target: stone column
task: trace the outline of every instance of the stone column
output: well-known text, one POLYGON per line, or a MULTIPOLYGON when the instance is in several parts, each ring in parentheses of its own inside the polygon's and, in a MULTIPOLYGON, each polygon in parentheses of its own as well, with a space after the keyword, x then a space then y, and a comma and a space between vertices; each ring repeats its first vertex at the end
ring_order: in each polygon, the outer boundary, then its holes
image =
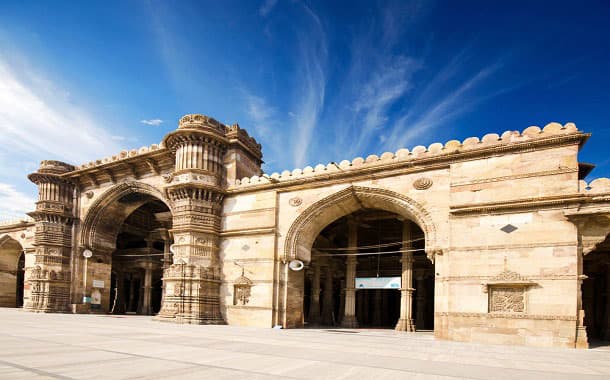
POLYGON ((324 286, 324 295, 322 309, 322 323, 330 326, 334 325, 333 298, 333 272, 332 263, 330 259, 328 262, 325 281, 324 286))
POLYGON ((143 299, 142 314, 148 315, 152 315, 152 308, 151 304, 152 296, 152 269, 149 264, 145 269, 144 279, 143 294, 143 299))
MULTIPOLYGON (((39 312, 68 312, 70 308, 70 301, 71 271, 70 264, 72 248, 73 201, 74 185, 61 175, 74 170, 74 166, 58 161, 42 161, 38 171, 27 177, 39 187, 39 197, 36 203, 36 210, 28 214, 34 219, 36 225, 34 242, 35 250, 34 254, 35 258, 33 265, 26 274, 26 278, 31 286, 31 293, 24 306, 24 310, 39 312)), ((84 260, 81 250, 75 260, 84 260)))
POLYGON ((162 237, 164 240, 164 247, 163 266, 163 270, 169 268, 172 263, 171 253, 170 249, 171 243, 170 239, 169 234, 165 229, 163 235, 162 233, 162 237))
POLYGON ((348 256, 346 260, 346 277, 345 300, 344 316, 340 327, 349 328, 358 328, 358 323, 356 317, 356 295, 355 282, 357 262, 357 256, 348 256))
MULTIPOLYGON (((405 331, 410 332, 415 331, 414 322, 412 318, 412 294, 413 290, 412 285, 412 279, 413 253, 409 251, 407 252, 403 252, 401 260, 402 266, 402 274, 401 283, 402 281, 401 294, 400 317, 395 328, 398 331, 405 331)), ((403 223, 403 232, 402 237, 403 241, 402 250, 409 250, 412 248, 411 239, 412 241, 410 221, 406 220, 403 223)))
POLYGON ((416 330, 425 329, 426 302, 426 294, 425 283, 426 273, 422 270, 415 273, 417 282, 416 293, 417 310, 416 315, 416 330))
POLYGON ((130 312, 133 310, 135 298, 135 283, 134 274, 130 272, 130 282, 129 297, 128 304, 126 312, 130 312))
POLYGON ((313 273, 311 293, 309 312, 308 319, 309 323, 313 325, 318 325, 320 318, 320 266, 318 262, 312 263, 313 269, 313 273))
MULTIPOLYGON (((345 300, 344 315, 341 323, 341 327, 348 328, 358 328, 358 323, 356 317, 356 296, 355 281, 357 265, 357 256, 353 255, 346 258, 345 286, 345 300)), ((357 235, 357 223, 351 219, 348 222, 348 253, 353 254, 357 253, 358 236, 357 235)))

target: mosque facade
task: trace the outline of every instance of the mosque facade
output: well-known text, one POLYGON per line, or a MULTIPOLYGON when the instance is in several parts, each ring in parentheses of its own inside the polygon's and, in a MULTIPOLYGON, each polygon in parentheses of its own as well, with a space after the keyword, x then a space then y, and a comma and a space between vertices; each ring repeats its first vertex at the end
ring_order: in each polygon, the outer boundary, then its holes
POLYGON ((267 175, 262 172, 262 147, 243 129, 200 114, 182 116, 176 129, 159 143, 78 166, 58 161, 43 161, 38 170, 27 177, 39 188, 39 198, 28 219, 0 225, 0 307, 21 307, 28 312, 143 314, 162 322, 274 327, 388 328, 406 332, 431 331, 437 339, 491 343, 586 348, 592 340, 610 340, 610 179, 583 180, 594 166, 578 161, 578 153, 590 136, 571 124, 555 124, 434 144, 267 175))

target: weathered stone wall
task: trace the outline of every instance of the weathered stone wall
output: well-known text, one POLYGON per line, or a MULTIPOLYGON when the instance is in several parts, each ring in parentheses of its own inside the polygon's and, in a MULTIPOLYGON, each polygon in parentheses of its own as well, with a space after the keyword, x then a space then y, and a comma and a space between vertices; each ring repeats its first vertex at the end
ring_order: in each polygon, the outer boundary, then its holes
MULTIPOLYGON (((582 309, 579 283, 582 279, 582 254, 591 251, 610 231, 610 180, 602 179, 587 184, 579 180, 578 150, 588 137, 572 124, 549 123, 544 129, 529 127, 521 133, 514 131, 432 145, 335 163, 261 176, 260 146, 238 126, 226 126, 202 115, 187 115, 181 121, 181 129, 167 136, 176 141, 130 151, 81 166, 57 176, 66 183, 74 183, 77 189, 71 218, 74 225, 70 248, 71 302, 79 303, 83 294, 83 250, 88 247, 95 252, 87 273, 89 290, 94 279, 103 280, 102 303, 107 310, 111 292, 110 273, 118 228, 138 204, 123 207, 116 201, 128 193, 140 193, 166 203, 174 218, 174 238, 185 238, 178 243, 180 260, 193 261, 190 270, 193 297, 211 302, 219 298, 222 317, 228 324, 267 327, 279 324, 288 327, 300 327, 303 322, 303 273, 289 270, 286 263, 295 258, 309 263, 314 239, 330 222, 363 208, 387 210, 417 223, 425 235, 425 250, 435 269, 434 309, 436 338, 482 342, 573 347, 582 337, 582 309)), ((0 229, 0 238, 7 233, 32 254, 26 255, 26 268, 34 267, 33 225, 0 229)), ((184 291, 176 272, 186 268, 178 265, 166 272, 166 294, 179 300, 184 291)), ((166 317, 173 320, 175 302, 167 308, 166 317)), ((198 323, 206 320, 203 314, 190 319, 198 323)))
MULTIPOLYGON (((446 312, 438 310, 436 314, 437 324, 443 327, 436 331, 437 336, 453 339, 528 344, 573 346, 576 332, 578 288, 578 243, 576 226, 564 217, 564 205, 537 203, 578 192, 578 144, 570 145, 453 164, 451 168, 451 206, 454 211, 451 216, 450 248, 447 253, 448 265, 447 271, 435 279, 449 289, 449 304, 446 312), (510 310, 490 312, 491 295, 486 284, 506 271, 516 273, 531 283, 523 287, 517 286, 523 293, 523 311, 515 312, 510 310)), ((506 279, 506 286, 515 287, 506 279)))

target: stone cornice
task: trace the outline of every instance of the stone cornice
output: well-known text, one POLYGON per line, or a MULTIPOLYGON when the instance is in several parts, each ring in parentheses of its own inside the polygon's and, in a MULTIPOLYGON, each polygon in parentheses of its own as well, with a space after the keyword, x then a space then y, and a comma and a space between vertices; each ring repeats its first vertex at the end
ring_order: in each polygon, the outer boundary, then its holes
POLYGON ((276 229, 273 225, 273 227, 250 228, 227 230, 220 232, 221 237, 247 236, 258 235, 272 235, 276 233, 276 229))
POLYGON ((164 147, 154 144, 149 148, 143 147, 138 150, 123 151, 119 154, 76 167, 76 170, 62 175, 63 178, 70 179, 82 185, 86 183, 96 187, 103 182, 107 182, 109 178, 111 183, 115 183, 124 177, 142 177, 149 173, 155 175, 160 175, 163 170, 173 170, 173 157, 171 152, 164 147))
POLYGON ((458 216, 473 214, 484 214, 508 212, 516 210, 521 210, 536 209, 552 207, 563 207, 576 206, 591 200, 591 197, 581 194, 569 194, 567 195, 561 195, 541 197, 524 198, 495 202, 476 203, 468 204, 452 205, 450 209, 450 214, 458 216))
POLYGON ((546 176, 557 175, 572 173, 577 173, 579 168, 562 168, 560 169, 543 171, 524 173, 513 175, 504 176, 496 177, 492 177, 460 182, 451 183, 450 187, 457 187, 474 185, 479 184, 497 182, 510 180, 521 179, 546 176))
POLYGON ((528 249, 532 248, 557 247, 564 247, 577 246, 578 244, 576 239, 571 242, 544 242, 522 243, 503 244, 495 245, 466 246, 456 246, 448 248, 448 252, 465 252, 470 253, 478 251, 504 250, 509 249, 528 249))
POLYGON ((23 230, 29 227, 35 226, 35 222, 32 218, 28 220, 6 221, 0 222, 0 233, 8 233, 23 230))

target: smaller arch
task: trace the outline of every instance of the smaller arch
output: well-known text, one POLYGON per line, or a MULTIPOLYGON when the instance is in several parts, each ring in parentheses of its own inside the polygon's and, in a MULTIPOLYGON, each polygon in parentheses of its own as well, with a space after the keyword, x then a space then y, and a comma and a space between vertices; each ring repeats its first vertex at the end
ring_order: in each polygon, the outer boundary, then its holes
POLYGON ((417 223, 425 234, 425 248, 428 258, 433 262, 435 254, 442 254, 441 250, 437 243, 437 231, 430 215, 424 207, 411 198, 388 189, 354 186, 349 187, 314 203, 298 216, 291 226, 286 236, 284 247, 284 256, 285 260, 299 259, 309 262, 311 257, 311 248, 316 237, 328 224, 337 219, 360 209, 380 209, 393 212, 417 223))
MULTIPOLYGON (((99 246, 100 238, 98 228, 109 206, 113 204, 129 194, 141 194, 150 196, 164 203, 173 214, 173 206, 172 202, 168 200, 160 190, 153 186, 140 182, 125 182, 112 187, 99 196, 96 201, 92 205, 83 221, 80 242, 81 246, 91 248, 104 248, 99 246)), ((143 200, 142 204, 148 202, 143 200)), ((135 205, 134 209, 140 206, 135 205)))
POLYGON ((23 246, 9 235, 5 235, 0 238, 0 307, 16 307, 22 305, 23 293, 23 282, 19 283, 19 275, 21 259, 24 253, 23 246), (21 294, 21 300, 17 299, 21 294))

